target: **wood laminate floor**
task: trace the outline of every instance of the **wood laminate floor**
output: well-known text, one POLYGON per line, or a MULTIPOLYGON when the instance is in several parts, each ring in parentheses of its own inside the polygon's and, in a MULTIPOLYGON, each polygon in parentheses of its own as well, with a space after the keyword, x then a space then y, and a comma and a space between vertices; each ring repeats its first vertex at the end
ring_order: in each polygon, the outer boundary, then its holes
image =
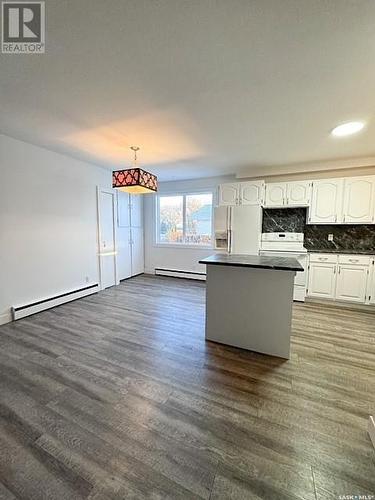
POLYGON ((140 276, 99 294, 71 303, 0 328, 0 499, 49 500, 87 499, 91 500, 144 498, 161 499, 338 499, 340 495, 375 495, 375 454, 366 431, 368 416, 375 408, 375 314, 312 304, 294 305, 292 357, 289 362, 204 341, 204 284, 185 280, 140 276))

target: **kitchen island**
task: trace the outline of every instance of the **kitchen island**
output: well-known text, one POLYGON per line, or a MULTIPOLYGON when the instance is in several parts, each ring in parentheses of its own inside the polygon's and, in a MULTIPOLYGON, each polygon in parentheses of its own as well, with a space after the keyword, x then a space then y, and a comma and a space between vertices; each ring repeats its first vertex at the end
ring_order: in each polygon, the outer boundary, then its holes
POLYGON ((289 359, 294 280, 296 272, 303 271, 303 268, 295 258, 272 257, 249 255, 215 254, 198 262, 207 266, 206 296, 206 339, 212 341, 246 349, 283 358, 289 359))

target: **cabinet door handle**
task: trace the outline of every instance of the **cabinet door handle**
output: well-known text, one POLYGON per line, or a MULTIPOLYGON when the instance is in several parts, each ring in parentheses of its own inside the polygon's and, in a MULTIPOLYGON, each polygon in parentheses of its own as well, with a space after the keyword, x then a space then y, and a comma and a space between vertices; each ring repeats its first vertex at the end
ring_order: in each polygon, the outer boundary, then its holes
POLYGON ((321 261, 325 261, 329 259, 326 257, 321 257, 317 258, 321 261))
POLYGON ((341 271, 341 267, 339 266, 338 266, 338 273, 339 275, 341 271))
POLYGON ((354 263, 359 262, 359 259, 349 259, 349 263, 350 262, 354 263))
POLYGON ((335 222, 337 222, 337 213, 335 216, 335 222))

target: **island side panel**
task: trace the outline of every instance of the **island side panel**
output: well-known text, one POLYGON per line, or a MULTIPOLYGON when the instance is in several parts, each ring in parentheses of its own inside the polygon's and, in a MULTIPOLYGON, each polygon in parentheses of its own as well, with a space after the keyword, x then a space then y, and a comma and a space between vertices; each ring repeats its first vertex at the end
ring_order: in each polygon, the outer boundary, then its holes
POLYGON ((217 342, 284 358, 289 359, 290 355, 290 343, 293 297, 294 271, 267 270, 254 268, 214 265, 207 265, 206 300, 206 339, 217 342))

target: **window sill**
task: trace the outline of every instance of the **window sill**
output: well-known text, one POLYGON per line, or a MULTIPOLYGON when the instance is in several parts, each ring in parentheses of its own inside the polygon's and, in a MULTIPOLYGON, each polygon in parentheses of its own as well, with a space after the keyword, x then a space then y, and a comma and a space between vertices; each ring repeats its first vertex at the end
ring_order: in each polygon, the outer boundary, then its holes
POLYGON ((185 244, 179 244, 159 243, 154 243, 153 247, 160 248, 171 248, 175 249, 178 248, 182 249, 203 250, 214 250, 214 247, 212 246, 185 244))

